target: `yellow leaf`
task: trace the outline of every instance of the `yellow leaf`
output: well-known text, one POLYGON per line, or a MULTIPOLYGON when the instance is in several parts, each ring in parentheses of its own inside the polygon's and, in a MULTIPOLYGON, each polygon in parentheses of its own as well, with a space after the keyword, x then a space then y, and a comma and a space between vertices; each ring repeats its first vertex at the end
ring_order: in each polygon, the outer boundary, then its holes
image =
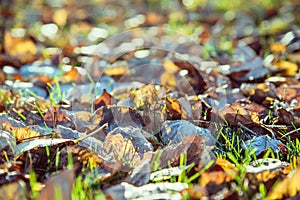
POLYGON ((276 185, 269 193, 267 197, 267 199, 282 199, 288 197, 292 197, 296 195, 296 194, 300 192, 300 186, 299 182, 300 178, 300 167, 297 167, 295 170, 291 171, 289 175, 276 185))
POLYGON ((161 85, 165 86, 176 87, 176 79, 173 74, 166 71, 167 72, 165 72, 161 75, 160 80, 161 85))
POLYGON ((295 75, 298 71, 298 66, 295 64, 291 62, 287 61, 280 61, 273 64, 277 67, 279 68, 277 69, 284 71, 285 75, 290 76, 291 76, 295 75))
POLYGON ((271 44, 270 48, 272 52, 277 53, 284 53, 286 50, 286 46, 280 43, 276 42, 276 43, 271 44))
POLYGON ((33 55, 37 53, 37 49, 35 45, 32 40, 17 37, 13 37, 10 33, 5 33, 5 44, 4 44, 8 54, 12 56, 15 56, 23 54, 29 54, 33 55))
POLYGON ((170 73, 174 73, 180 70, 179 67, 175 64, 173 63, 175 62, 169 61, 165 61, 163 64, 163 66, 166 71, 166 72, 170 73))
POLYGON ((30 129, 32 128, 27 126, 25 127, 19 127, 13 128, 12 132, 13 134, 16 139, 16 141, 18 141, 28 138, 38 136, 40 136, 40 133, 37 132, 32 129, 30 129))
POLYGON ((128 67, 126 66, 121 65, 119 66, 106 68, 104 73, 109 76, 119 76, 124 75, 127 71, 128 73, 128 67))
POLYGON ((60 9, 56 10, 53 16, 53 22, 62 27, 63 26, 65 25, 67 21, 68 13, 66 9, 60 9))

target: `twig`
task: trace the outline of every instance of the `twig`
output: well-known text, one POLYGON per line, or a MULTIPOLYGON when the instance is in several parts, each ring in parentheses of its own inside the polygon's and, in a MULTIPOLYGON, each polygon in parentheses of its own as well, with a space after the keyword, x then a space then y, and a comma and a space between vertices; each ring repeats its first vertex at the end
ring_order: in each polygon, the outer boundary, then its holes
MULTIPOLYGON (((243 128, 250 133, 252 134, 250 135, 257 136, 257 134, 253 131, 244 125, 240 122, 238 122, 237 125, 243 128)), ((246 135, 247 138, 250 139, 252 138, 246 135)))
POLYGON ((77 143, 89 137, 98 133, 104 129, 106 127, 108 127, 108 123, 106 123, 100 127, 99 128, 95 130, 90 133, 89 132, 86 136, 79 138, 73 142, 77 143))
POLYGON ((287 137, 287 136, 297 132, 300 131, 300 128, 297 128, 297 129, 290 131, 287 133, 281 136, 283 137, 287 137))

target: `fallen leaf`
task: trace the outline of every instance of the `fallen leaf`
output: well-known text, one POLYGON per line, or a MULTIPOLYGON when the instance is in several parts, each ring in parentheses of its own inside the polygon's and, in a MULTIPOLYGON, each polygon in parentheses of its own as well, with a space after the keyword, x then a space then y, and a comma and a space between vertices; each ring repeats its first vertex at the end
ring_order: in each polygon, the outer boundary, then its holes
POLYGON ((50 108, 44 116, 44 118, 43 118, 47 125, 51 127, 56 127, 56 125, 60 124, 68 127, 73 126, 73 122, 72 122, 70 117, 66 110, 63 110, 58 107, 53 107, 55 108, 50 108))
POLYGON ((283 74, 283 75, 288 76, 294 76, 298 71, 298 65, 294 63, 287 61, 278 61, 273 64, 276 68, 277 70, 281 72, 282 70, 283 74))
MULTIPOLYGON (((200 73, 201 71, 197 68, 195 67, 198 65, 194 65, 191 63, 186 61, 178 60, 173 63, 177 66, 182 70, 187 70, 188 74, 184 76, 183 77, 179 76, 181 78, 177 81, 179 82, 177 86, 184 94, 195 95, 201 94, 208 89, 208 84, 209 80, 203 78, 205 77, 200 73)), ((201 73, 205 74, 204 72, 201 73)))
POLYGON ((180 105, 176 98, 166 97, 165 101, 167 110, 166 109, 167 115, 167 119, 177 120, 178 119, 186 119, 186 113, 182 110, 180 105))
POLYGON ((181 143, 170 145, 166 147, 162 150, 157 150, 154 155, 152 159, 152 162, 156 160, 158 155, 160 155, 160 167, 164 168, 168 166, 178 166, 180 161, 180 156, 184 153, 186 153, 187 157, 187 164, 194 162, 200 161, 206 164, 209 160, 206 159, 213 159, 213 157, 208 158, 204 158, 205 160, 201 160, 204 155, 210 154, 209 153, 211 149, 212 148, 206 145, 205 144, 205 140, 201 135, 197 135, 193 134, 195 135, 190 135, 183 138, 181 143), (162 151, 161 153, 159 152, 162 151))
POLYGON ((101 107, 104 106, 111 105, 115 103, 115 101, 114 97, 107 92, 106 89, 103 89, 103 91, 102 95, 97 98, 94 102, 95 110, 96 110, 101 107))
POLYGON ((262 102, 266 100, 266 98, 276 98, 276 94, 275 92, 276 88, 274 84, 270 83, 264 83, 254 84, 244 83, 240 86, 242 93, 246 96, 250 96, 250 100, 254 101, 257 103, 264 103, 262 102))
POLYGON ((95 125, 101 126, 108 122, 108 130, 110 131, 117 127, 123 127, 130 126, 142 128, 145 124, 144 117, 141 116, 138 111, 129 107, 125 107, 112 105, 110 106, 103 106, 96 110, 92 117, 90 122, 95 125))
MULTIPOLYGON (((213 188, 210 188, 212 185, 217 186, 233 181, 236 175, 238 175, 238 171, 236 167, 233 164, 226 160, 218 158, 215 162, 213 166, 212 166, 206 171, 201 174, 200 181, 199 179, 201 187, 206 187, 207 190, 214 190, 213 188)), ((217 190, 220 190, 219 186, 217 190)))
POLYGON ((75 178, 75 172, 76 168, 72 168, 74 169, 65 170, 56 175, 53 176, 46 180, 44 188, 41 191, 38 200, 55 200, 59 198, 62 199, 67 200, 71 200, 72 191, 73 185, 75 178))
POLYGON ((67 22, 68 15, 68 11, 66 9, 62 8, 60 9, 58 9, 54 12, 53 17, 53 22, 60 26, 61 27, 63 27, 67 22))
POLYGON ((103 151, 107 154, 113 157, 116 161, 120 161, 132 168, 136 167, 144 158, 144 154, 149 151, 152 152, 153 148, 151 144, 146 140, 142 133, 143 130, 136 128, 130 127, 117 127, 112 131, 108 133, 105 140, 103 144, 103 151))
POLYGON ((26 127, 17 127, 12 129, 12 131, 11 131, 16 139, 17 142, 24 140, 24 139, 33 137, 40 136, 40 133, 34 130, 29 126, 24 126, 26 127))
POLYGON ((165 16, 162 15, 158 13, 154 12, 148 12, 146 16, 146 20, 147 24, 152 25, 152 26, 160 24, 164 22, 165 20, 165 16))
POLYGON ((300 178, 300 167, 298 166, 297 168, 292 171, 282 180, 268 193, 267 198, 268 199, 280 199, 292 197, 296 195, 300 192, 300 186, 298 183, 298 182, 300 178))
POLYGON ((176 78, 173 73, 172 73, 165 71, 160 77, 160 83, 161 85, 173 88, 175 88, 177 84, 176 82, 176 78))
POLYGON ((77 82, 75 81, 79 80, 80 76, 80 74, 76 68, 74 67, 73 66, 70 70, 65 72, 63 76, 61 81, 64 83, 73 82, 77 82))
POLYGON ((13 37, 11 33, 7 32, 5 34, 5 43, 4 45, 6 50, 9 55, 14 56, 18 56, 22 55, 27 54, 33 55, 37 53, 37 49, 34 43, 29 39, 22 38, 18 37, 13 37))
POLYGON ((255 153, 257 156, 259 155, 270 148, 275 152, 280 152, 281 150, 279 147, 279 145, 283 145, 284 144, 280 141, 275 139, 273 139, 267 135, 263 135, 263 136, 254 137, 253 139, 249 140, 246 141, 244 145, 242 145, 242 147, 245 151, 246 149, 250 150, 254 149, 256 150, 255 153))
POLYGON ((281 43, 277 42, 276 42, 272 44, 271 43, 270 50, 274 53, 284 53, 286 50, 287 49, 285 45, 281 43))
POLYGON ((209 145, 213 145, 215 143, 215 139, 211 134, 210 130, 200 127, 195 126, 195 125, 188 121, 184 120, 177 120, 167 121, 169 120, 162 122, 161 131, 161 141, 162 141, 164 145, 168 145, 175 144, 182 142, 183 138, 187 136, 196 134, 201 135, 206 142, 205 143, 209 145))
POLYGON ((260 57, 256 57, 252 58, 243 63, 235 65, 232 65, 229 70, 229 74, 230 78, 238 82, 245 82, 252 81, 258 79, 264 78, 269 72, 269 70, 268 69, 264 67, 264 63, 262 58, 260 57))
POLYGON ((26 199, 27 195, 28 195, 25 182, 21 180, 19 180, 14 182, 13 182, 5 184, 5 185, 0 186, 0 189, 1 197, 3 197, 8 200, 17 200, 26 199))
POLYGON ((164 61, 163 66, 166 72, 171 73, 169 74, 173 74, 179 71, 180 69, 174 62, 170 61, 164 61))
POLYGON ((110 76, 121 76, 125 74, 129 71, 128 67, 123 65, 118 65, 120 66, 109 67, 105 68, 105 72, 104 70, 105 75, 110 76))

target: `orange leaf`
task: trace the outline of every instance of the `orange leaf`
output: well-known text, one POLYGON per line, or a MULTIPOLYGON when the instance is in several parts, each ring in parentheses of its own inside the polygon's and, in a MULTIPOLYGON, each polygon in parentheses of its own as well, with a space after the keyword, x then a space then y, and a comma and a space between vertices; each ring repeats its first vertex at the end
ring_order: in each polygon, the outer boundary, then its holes
POLYGON ((63 80, 61 81, 65 82, 69 82, 78 80, 79 74, 78 70, 76 68, 72 68, 72 69, 64 73, 63 78, 63 80))
POLYGON ((205 186, 210 183, 213 183, 218 185, 224 183, 230 182, 234 180, 234 177, 238 174, 238 170, 237 169, 233 164, 226 160, 218 158, 213 166, 201 175, 201 186, 205 186))
POLYGON ((299 182, 300 176, 300 168, 299 166, 294 170, 285 178, 274 187, 270 192, 267 197, 267 199, 282 199, 288 197, 292 197, 296 195, 296 194, 300 192, 300 186, 299 182))
POLYGON ((103 92, 101 96, 94 101, 95 109, 95 110, 103 106, 112 105, 115 101, 114 97, 107 92, 106 89, 103 89, 103 92))
POLYGON ((169 119, 177 119, 186 118, 186 113, 184 111, 183 112, 179 103, 176 99, 168 97, 166 97, 166 101, 167 113, 169 119))

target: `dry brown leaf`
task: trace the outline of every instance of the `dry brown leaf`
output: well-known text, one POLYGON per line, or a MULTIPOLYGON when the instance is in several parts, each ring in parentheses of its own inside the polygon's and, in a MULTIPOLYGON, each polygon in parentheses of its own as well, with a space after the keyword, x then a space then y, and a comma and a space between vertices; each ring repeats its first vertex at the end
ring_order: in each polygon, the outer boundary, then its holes
POLYGON ((121 161, 126 165, 132 168, 136 167, 140 163, 144 157, 144 153, 153 151, 153 147, 145 138, 143 133, 144 131, 140 129, 131 127, 118 127, 112 131, 107 134, 103 147, 105 152, 110 155, 113 156, 116 161, 121 161))
POLYGON ((167 112, 167 119, 175 119, 173 120, 180 119, 186 119, 187 117, 185 111, 182 110, 180 105, 178 101, 175 99, 170 97, 166 97, 166 101, 164 102, 166 102, 167 112))
POLYGON ((103 106, 111 105, 114 104, 115 100, 114 97, 107 92, 106 89, 103 89, 103 91, 102 95, 97 98, 94 102, 95 110, 103 106))
POLYGON ((207 171, 202 173, 200 179, 200 185, 204 187, 208 185, 209 183, 218 185, 229 182, 233 181, 235 176, 238 175, 238 171, 236 167, 233 164, 226 160, 218 158, 213 166, 207 171))
POLYGON ((157 25, 164 22, 165 21, 165 17, 162 15, 158 13, 152 12, 148 12, 146 18, 147 24, 153 25, 157 25))
POLYGON ((58 199, 71 200, 72 189, 75 178, 75 172, 76 168, 72 169, 71 169, 63 171, 56 175, 50 178, 46 181, 45 186, 41 191, 40 195, 38 199, 39 200, 54 200, 58 199))
POLYGON ((300 192, 300 187, 299 183, 300 175, 300 168, 299 166, 295 169, 274 187, 270 192, 267 197, 267 199, 281 199, 295 196, 297 194, 300 192))
POLYGON ((24 140, 24 139, 33 137, 40 136, 40 133, 34 130, 30 127, 28 126, 24 126, 26 127, 16 127, 11 130, 13 131, 11 131, 16 139, 17 142, 24 140))
POLYGON ((67 112, 68 111, 63 110, 58 107, 53 107, 55 108, 50 108, 44 116, 44 120, 48 126, 52 127, 56 127, 57 124, 63 124, 63 125, 68 127, 72 125, 72 122, 70 117, 67 112))

